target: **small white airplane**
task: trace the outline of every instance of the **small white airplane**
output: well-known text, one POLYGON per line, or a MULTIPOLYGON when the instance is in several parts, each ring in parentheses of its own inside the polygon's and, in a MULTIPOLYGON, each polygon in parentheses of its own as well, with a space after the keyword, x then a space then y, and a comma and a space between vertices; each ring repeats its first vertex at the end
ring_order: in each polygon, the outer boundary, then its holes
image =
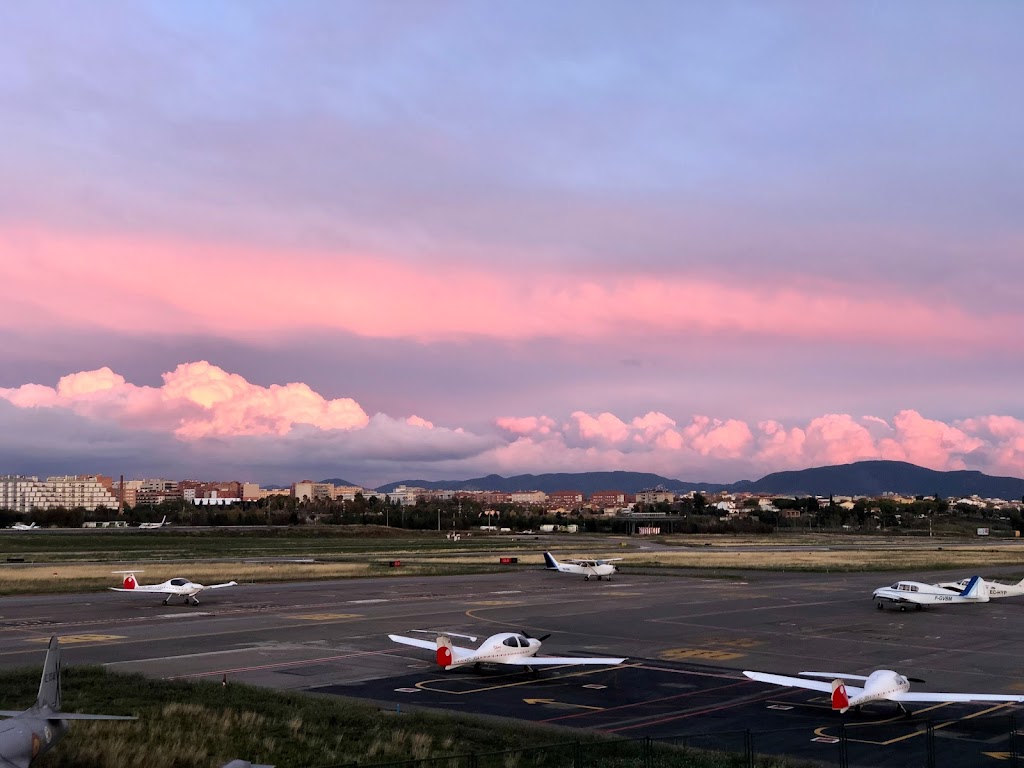
POLYGON ((742 672, 745 676, 756 681, 779 686, 801 688, 831 694, 832 709, 844 713, 851 708, 859 708, 865 704, 876 701, 891 701, 896 703, 905 714, 910 714, 904 703, 940 703, 985 701, 1024 703, 1024 695, 993 694, 910 692, 910 682, 925 682, 916 678, 908 678, 892 670, 880 669, 867 676, 827 672, 800 672, 801 678, 747 671, 742 672), (844 679, 863 681, 863 687, 847 686, 844 679), (831 682, 805 679, 814 678, 833 678, 831 682))
POLYGON ((114 591, 129 592, 162 593, 167 594, 162 605, 168 605, 170 599, 175 596, 182 596, 186 605, 191 600, 193 605, 199 605, 199 599, 195 596, 205 590, 236 586, 237 582, 233 581, 208 586, 192 582, 188 579, 177 577, 155 585, 141 585, 137 583, 136 574, 145 572, 141 570, 137 571, 115 571, 114 574, 125 574, 122 588, 109 588, 114 591))
MULTIPOLYGON (((990 598, 998 598, 1018 596, 1024 595, 1024 578, 1016 584, 1008 584, 1000 582, 986 581, 990 598)), ((949 589, 961 590, 965 589, 970 580, 967 578, 957 582, 945 582, 934 585, 936 586, 949 589)))
POLYGON ((10 527, 14 530, 24 531, 33 530, 37 530, 40 528, 34 521, 30 524, 21 523, 15 523, 10 527))
POLYGON ((569 560, 561 563, 549 552, 545 552, 544 557, 547 569, 566 573, 583 574, 585 580, 590 580, 591 576, 596 576, 597 580, 611 580, 611 576, 619 570, 613 563, 625 558, 614 558, 598 560, 569 560))
POLYGON ((139 529, 155 529, 160 528, 168 524, 167 521, 167 517, 166 514, 160 522, 150 523, 144 522, 139 524, 139 529))
POLYGON ((919 611, 926 605, 989 602, 989 587, 980 577, 975 576, 968 580, 963 588, 953 588, 911 581, 900 581, 888 587, 877 588, 872 595, 877 602, 878 609, 884 609, 884 601, 898 604, 901 611, 905 611, 908 604, 915 605, 919 611))
POLYGON ((489 637, 476 648, 466 648, 453 645, 450 637, 461 637, 475 643, 477 637, 452 633, 437 633, 436 642, 392 634, 387 635, 394 642, 434 651, 437 663, 446 671, 469 664, 475 665, 490 664, 524 667, 529 671, 533 671, 533 667, 545 665, 602 665, 611 666, 621 664, 626 658, 536 656, 548 634, 538 638, 531 637, 524 632, 518 633, 504 632, 489 637))

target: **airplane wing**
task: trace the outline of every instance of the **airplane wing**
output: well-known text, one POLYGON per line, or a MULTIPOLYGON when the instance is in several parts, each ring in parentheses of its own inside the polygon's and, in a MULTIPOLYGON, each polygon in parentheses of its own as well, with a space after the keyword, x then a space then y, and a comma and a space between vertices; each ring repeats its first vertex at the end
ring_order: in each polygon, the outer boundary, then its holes
MULTIPOLYGON (((745 676, 756 681, 780 686, 800 688, 832 694, 832 683, 821 680, 811 680, 799 677, 793 677, 748 671, 743 671, 745 676)), ((848 695, 851 699, 860 694, 863 689, 853 686, 847 686, 848 695)), ((864 679, 857 676, 848 676, 854 679, 864 679)))
POLYGON ((836 672, 811 672, 805 671, 799 673, 800 676, 825 678, 830 681, 835 679, 867 681, 867 676, 836 672))
MULTIPOLYGON (((430 650, 437 650, 437 640, 426 640, 391 634, 387 635, 393 642, 430 650)), ((453 656, 458 656, 460 653, 464 655, 470 655, 476 653, 476 649, 470 649, 452 645, 453 656)))
POLYGON ((606 665, 610 666, 623 663, 626 658, 611 658, 559 657, 549 656, 539 657, 521 656, 507 659, 495 660, 490 663, 497 663, 518 666, 563 665, 606 665))
POLYGON ((947 693, 909 692, 894 694, 888 697, 895 702, 915 702, 919 703, 934 702, 971 702, 978 701, 1009 702, 1024 703, 1024 696, 1018 695, 993 694, 947 693))
POLYGON ((166 589, 159 585, 139 585, 131 589, 111 587, 109 587, 109 590, 125 592, 147 592, 151 593, 154 592, 163 594, 166 593, 166 589))
POLYGON ((15 717, 24 714, 25 710, 17 711, 0 710, 0 717, 15 717))
POLYGON ((611 558, 603 559, 596 561, 600 564, 610 563, 624 560, 625 558, 618 557, 620 558, 611 558))
POLYGON ((237 586, 237 581, 230 581, 230 582, 212 585, 205 586, 204 589, 213 589, 229 587, 233 586, 237 586))

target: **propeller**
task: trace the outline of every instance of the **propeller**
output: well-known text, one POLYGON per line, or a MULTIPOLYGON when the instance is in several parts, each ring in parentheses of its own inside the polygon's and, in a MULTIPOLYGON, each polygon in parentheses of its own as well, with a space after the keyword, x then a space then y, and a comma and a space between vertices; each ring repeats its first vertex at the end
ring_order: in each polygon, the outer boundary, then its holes
MULTIPOLYGON (((543 642, 551 636, 551 632, 536 639, 541 642, 543 642)), ((531 635, 524 630, 521 630, 520 634, 524 637, 530 639, 534 639, 531 635)))

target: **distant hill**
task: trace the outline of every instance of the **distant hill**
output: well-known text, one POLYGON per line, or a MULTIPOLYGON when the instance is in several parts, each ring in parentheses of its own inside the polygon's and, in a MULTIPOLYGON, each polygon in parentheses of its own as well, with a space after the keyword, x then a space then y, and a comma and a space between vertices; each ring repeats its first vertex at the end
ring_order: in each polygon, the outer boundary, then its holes
POLYGON ((619 471, 604 472, 529 474, 506 477, 494 474, 484 477, 465 480, 436 481, 412 480, 390 483, 375 489, 388 494, 400 485, 438 490, 488 490, 504 492, 536 490, 548 493, 565 490, 576 490, 588 495, 597 491, 612 490, 634 493, 661 485, 670 490, 679 491, 703 490, 713 492, 727 488, 722 484, 710 484, 690 483, 650 473, 619 471))
POLYGON ((351 486, 360 487, 360 484, 351 482, 347 480, 340 478, 329 478, 319 481, 319 482, 327 484, 331 484, 335 486, 351 486))
POLYGON ((631 494, 660 485, 670 490, 685 492, 696 490, 711 492, 727 491, 789 495, 879 495, 890 492, 906 495, 977 496, 1010 500, 1024 498, 1024 479, 992 476, 976 471, 936 471, 899 461, 864 461, 848 464, 772 473, 754 481, 745 480, 730 484, 689 482, 649 473, 616 471, 604 472, 529 474, 506 477, 494 474, 474 479, 438 481, 408 480, 388 484, 375 489, 388 494, 400 485, 438 490, 491 490, 504 492, 538 490, 547 493, 563 490, 576 490, 588 495, 600 490, 616 490, 631 494))
POLYGON ((794 471, 772 473, 756 481, 733 483, 731 490, 761 493, 821 495, 833 494, 850 495, 879 495, 887 491, 907 495, 939 495, 943 497, 977 495, 985 498, 1020 499, 1024 496, 1024 479, 992 476, 976 471, 935 471, 905 462, 891 461, 863 461, 850 464, 820 467, 794 471))

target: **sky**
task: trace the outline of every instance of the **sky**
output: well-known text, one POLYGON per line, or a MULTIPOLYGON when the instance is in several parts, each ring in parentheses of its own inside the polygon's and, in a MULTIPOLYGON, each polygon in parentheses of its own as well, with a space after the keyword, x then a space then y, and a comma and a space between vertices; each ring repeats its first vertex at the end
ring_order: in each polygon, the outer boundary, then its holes
POLYGON ((461 479, 488 474, 636 470, 691 481, 728 482, 785 470, 874 458, 1024 477, 1024 183, 1021 4, 1014 1, 802 2, 294 2, 270 0, 78 3, 44 0, 0 5, 0 474, 98 474, 278 483, 334 477, 369 486, 410 479, 461 479))

